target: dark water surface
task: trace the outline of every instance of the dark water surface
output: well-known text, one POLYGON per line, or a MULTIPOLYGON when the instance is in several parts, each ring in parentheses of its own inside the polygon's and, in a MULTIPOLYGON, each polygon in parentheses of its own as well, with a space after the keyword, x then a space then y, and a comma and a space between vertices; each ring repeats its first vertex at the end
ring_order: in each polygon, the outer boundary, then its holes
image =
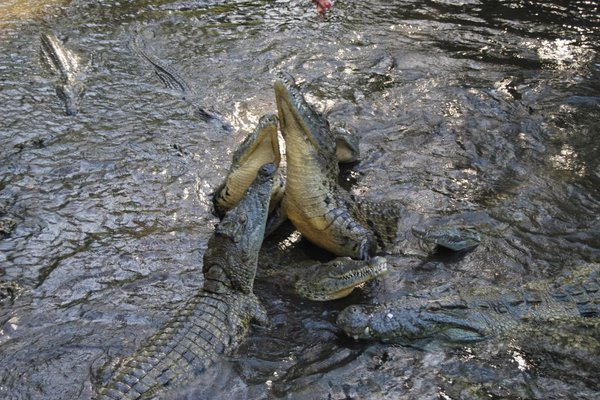
POLYGON ((322 304, 299 300, 290 288, 295 261, 326 256, 297 237, 282 233, 265 242, 256 291, 269 310, 271 326, 256 328, 240 352, 172 398, 261 399, 383 399, 598 398, 600 392, 599 354, 584 350, 600 343, 598 328, 567 326, 560 328, 581 345, 574 349, 536 337, 520 341, 498 338, 472 346, 450 347, 432 344, 413 348, 346 340, 334 325, 337 312, 350 303, 385 301, 414 291, 443 284, 515 286, 541 278, 552 278, 563 270, 600 262, 600 11, 597 1, 427 1, 339 0, 324 20, 307 1, 90 1, 54 2, 30 18, 6 14, 0 18, 0 223, 0 279, 24 290, 14 302, 4 298, 0 312, 0 399, 88 399, 107 361, 130 354, 202 285, 202 255, 216 220, 212 215, 211 193, 225 176, 233 149, 263 113, 276 111, 272 86, 276 70, 287 70, 303 81, 308 100, 328 113, 331 123, 343 123, 361 136, 361 162, 344 172, 355 194, 399 201, 422 222, 461 221, 479 228, 487 237, 476 250, 461 256, 440 255, 417 264, 390 257, 397 266, 391 273, 343 301, 322 304), (52 30, 91 65, 80 114, 68 118, 54 90, 55 77, 39 61, 39 33, 52 30), (135 35, 141 35, 154 55, 174 65, 195 89, 192 101, 163 87, 146 62, 127 45, 135 35), (197 118, 197 107, 213 107, 235 127, 231 132, 197 118))

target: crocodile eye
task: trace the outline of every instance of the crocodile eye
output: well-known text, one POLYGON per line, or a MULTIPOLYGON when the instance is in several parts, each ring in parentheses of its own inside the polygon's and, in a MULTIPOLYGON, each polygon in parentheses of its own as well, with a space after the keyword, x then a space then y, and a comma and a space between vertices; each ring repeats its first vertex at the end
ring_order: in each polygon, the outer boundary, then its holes
POLYGON ((260 169, 260 170, 259 174, 264 177, 268 177, 272 176, 275 171, 275 166, 271 163, 270 163, 263 165, 260 169))

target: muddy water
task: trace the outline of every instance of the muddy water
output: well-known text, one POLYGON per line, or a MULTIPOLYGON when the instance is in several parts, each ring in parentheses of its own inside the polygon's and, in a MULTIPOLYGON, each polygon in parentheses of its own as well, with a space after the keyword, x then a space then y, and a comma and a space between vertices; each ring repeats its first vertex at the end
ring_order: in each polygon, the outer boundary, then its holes
POLYGON ((235 358, 227 359, 172 398, 408 399, 517 398, 596 398, 600 389, 596 351, 600 335, 594 326, 540 327, 539 338, 498 338, 478 345, 449 347, 433 344, 404 347, 349 341, 334 327, 335 315, 347 304, 382 302, 417 290, 444 284, 514 286, 600 260, 600 135, 599 8, 594 1, 339 1, 324 20, 307 1, 214 1, 86 1, 58 2, 29 17, 4 17, 0 39, 0 96, 2 107, 0 131, 0 281, 23 288, 2 299, 0 315, 0 397, 10 399, 88 399, 103 378, 103 364, 131 353, 202 285, 201 258, 214 225, 210 196, 228 169, 231 152, 262 114, 274 111, 273 72, 286 69, 301 80, 308 99, 337 123, 343 123, 361 136, 361 161, 343 172, 354 194, 399 201, 410 217, 405 224, 456 221, 473 225, 486 235, 481 247, 464 255, 438 254, 419 262, 392 254, 393 272, 342 301, 323 304, 299 300, 290 288, 295 262, 329 257, 285 228, 264 245, 256 291, 270 312, 271 325, 257 328, 235 358), (67 117, 54 89, 56 78, 39 61, 39 33, 52 31, 91 64, 80 114, 67 117), (154 55, 173 64, 194 89, 193 99, 164 88, 147 63, 129 49, 134 35, 142 36, 154 55), (218 110, 234 127, 229 131, 198 118, 198 107, 218 110), (555 331, 567 332, 577 345, 562 343, 555 331))

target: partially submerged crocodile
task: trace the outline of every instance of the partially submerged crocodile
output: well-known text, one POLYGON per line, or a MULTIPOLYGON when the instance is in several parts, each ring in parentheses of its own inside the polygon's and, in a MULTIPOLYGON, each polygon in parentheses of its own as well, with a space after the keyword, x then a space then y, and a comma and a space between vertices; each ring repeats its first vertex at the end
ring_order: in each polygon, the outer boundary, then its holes
MULTIPOLYGON (((284 88, 284 96, 291 96, 290 91, 294 91, 294 96, 300 100, 289 104, 290 112, 299 118, 317 120, 318 135, 324 138, 325 144, 331 151, 321 151, 318 160, 329 167, 325 176, 333 189, 351 210, 372 228, 376 228, 374 234, 380 236, 379 228, 388 229, 386 239, 389 243, 395 234, 397 215, 394 206, 385 205, 385 211, 378 210, 371 212, 376 206, 364 201, 358 200, 337 186, 339 172, 338 163, 356 161, 359 153, 356 137, 341 128, 330 129, 329 125, 323 117, 315 113, 306 103, 295 87, 284 88), (389 221, 383 220, 391 215, 395 216, 389 221)), ((274 115, 266 115, 261 118, 255 130, 248 135, 234 153, 231 167, 225 181, 216 192, 214 198, 215 208, 219 215, 237 203, 254 177, 259 166, 267 162, 272 162, 279 167, 282 159, 277 133, 277 121, 274 115)), ((321 301, 337 299, 350 293, 354 288, 384 273, 388 266, 386 259, 380 258, 370 263, 361 263, 346 257, 333 260, 326 264, 315 263, 296 266, 297 281, 295 287, 298 294, 311 300, 321 301)), ((460 234, 458 229, 434 229, 420 230, 415 228, 415 236, 431 243, 459 250, 476 245, 475 236, 460 234)), ((271 200, 271 211, 276 210, 267 226, 270 230, 286 217, 286 207, 276 208, 285 192, 285 177, 283 166, 277 176, 271 200)), ((305 153, 310 145, 302 146, 288 146, 287 152, 292 159, 297 159, 296 152, 305 153)), ((310 174, 306 174, 299 180, 302 185, 314 183, 313 178, 310 174)), ((320 237, 316 245, 321 245, 320 237)), ((313 126, 306 126, 309 131, 313 126)), ((296 179, 295 186, 300 185, 296 179)))
POLYGON ((246 336, 251 321, 266 322, 266 312, 253 293, 253 285, 257 267, 258 253, 262 243, 275 167, 270 163, 260 169, 257 177, 239 204, 228 212, 216 228, 205 253, 203 269, 205 280, 203 289, 183 306, 169 323, 149 340, 136 354, 124 360, 106 386, 99 390, 98 399, 150 399, 167 388, 172 388, 188 381, 211 366, 220 355, 232 353, 246 336))
POLYGON ((370 339, 403 343, 430 339, 448 342, 466 342, 482 340, 493 336, 507 334, 518 330, 523 324, 536 322, 600 316, 600 264, 591 264, 559 277, 553 282, 537 282, 525 285, 517 289, 513 289, 488 286, 460 289, 450 294, 429 292, 418 297, 408 296, 389 303, 377 305, 354 305, 347 308, 338 315, 337 324, 346 334, 357 339, 370 339))
POLYGON ((140 36, 134 36, 130 43, 130 47, 142 58, 149 62, 153 67, 156 75, 167 89, 173 90, 182 94, 182 98, 194 107, 193 114, 202 121, 212 123, 227 131, 231 130, 232 126, 216 111, 208 108, 198 106, 196 100, 198 96, 194 90, 175 68, 163 61, 146 50, 146 45, 140 36))
MULTIPOLYGON (((265 115, 260 120, 255 130, 247 136, 234 153, 231 167, 224 183, 215 193, 214 200, 216 209, 220 215, 237 204, 243 197, 244 192, 256 176, 259 166, 269 162, 279 167, 281 156, 277 133, 277 118, 273 115, 265 115)), ((356 287, 386 272, 388 265, 385 259, 378 257, 367 263, 346 258, 339 258, 324 264, 316 262, 311 264, 295 266, 296 278, 294 284, 297 294, 310 300, 319 301, 331 300, 346 296, 356 287)), ((285 176, 280 169, 275 175, 270 204, 270 212, 278 206, 285 189, 285 176)), ((348 138, 342 138, 339 146, 341 149, 344 162, 356 158, 356 152, 350 148, 356 145, 348 138)))
POLYGON ((275 93, 281 129, 286 144, 287 166, 287 176, 286 189, 282 202, 284 212, 298 230, 311 242, 339 256, 347 256, 359 259, 368 259, 378 249, 395 242, 400 213, 397 205, 382 203, 374 204, 365 199, 360 199, 342 189, 338 183, 339 167, 336 158, 336 139, 330 128, 328 121, 312 109, 306 102, 296 86, 294 80, 290 75, 283 74, 275 83, 275 93))
POLYGON ((362 260, 356 260, 346 257, 339 257, 327 263, 312 263, 308 265, 295 266, 296 275, 295 280, 294 287, 297 294, 312 301, 328 301, 342 298, 350 294, 354 288, 388 272, 388 264, 386 259, 382 257, 375 257, 366 262, 362 260))
MULTIPOLYGON (((366 198, 360 198, 342 189, 338 183, 339 170, 338 161, 355 161, 357 152, 340 129, 330 129, 328 121, 308 104, 296 86, 293 78, 288 74, 281 74, 275 85, 275 93, 281 130, 286 143, 287 165, 287 180, 281 208, 297 229, 311 242, 337 255, 367 260, 377 250, 385 250, 398 243, 398 229, 404 211, 399 203, 391 201, 372 201, 366 198)), ((415 237, 431 245, 439 245, 454 251, 472 250, 481 240, 479 233, 468 227, 444 224, 444 225, 424 227, 414 226, 411 231, 415 237)))
POLYGON ((43 62, 51 69, 53 73, 58 74, 59 78, 56 83, 56 92, 59 98, 64 102, 65 106, 66 114, 70 116, 76 115, 79 111, 80 103, 85 91, 85 86, 84 82, 87 65, 83 65, 79 56, 71 50, 65 47, 63 43, 53 34, 49 33, 43 33, 40 35, 41 43, 41 53, 43 62))

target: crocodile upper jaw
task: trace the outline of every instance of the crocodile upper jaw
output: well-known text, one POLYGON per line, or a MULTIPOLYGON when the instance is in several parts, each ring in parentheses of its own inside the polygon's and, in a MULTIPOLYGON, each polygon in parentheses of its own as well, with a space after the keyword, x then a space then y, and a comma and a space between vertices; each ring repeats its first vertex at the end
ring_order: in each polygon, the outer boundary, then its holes
POLYGON ((348 295, 357 287, 387 272, 388 268, 388 264, 385 258, 381 257, 374 257, 369 263, 359 260, 353 260, 347 257, 341 257, 325 264, 318 264, 311 268, 307 269, 301 278, 297 281, 295 286, 297 293, 304 297, 314 301, 327 301, 342 298, 348 295))
POLYGON ((277 134, 277 118, 273 115, 266 115, 261 118, 257 127, 242 143, 233 155, 233 162, 225 182, 221 188, 217 190, 214 201, 217 210, 221 213, 232 208, 239 203, 248 188, 254 180, 257 175, 258 170, 266 163, 273 163, 276 168, 279 166, 281 158, 277 134))
MULTIPOLYGON (((296 87, 293 78, 289 75, 281 75, 274 85, 278 113, 280 120, 282 134, 286 140, 286 146, 288 139, 292 133, 296 136, 303 142, 305 141, 311 144, 315 152, 320 154, 327 159, 333 159, 337 165, 336 150, 336 143, 335 138, 329 127, 327 120, 313 110, 305 101, 303 97, 296 87)), ((288 158, 292 152, 288 151, 288 158)))
POLYGON ((364 259, 368 258, 371 247, 371 236, 368 230, 350 214, 349 199, 338 186, 339 167, 336 155, 336 140, 326 120, 311 109, 295 86, 291 77, 285 75, 275 82, 275 94, 282 133, 286 143, 287 167, 287 175, 286 192, 282 203, 289 219, 306 238, 317 245, 339 256, 347 256, 364 259))

